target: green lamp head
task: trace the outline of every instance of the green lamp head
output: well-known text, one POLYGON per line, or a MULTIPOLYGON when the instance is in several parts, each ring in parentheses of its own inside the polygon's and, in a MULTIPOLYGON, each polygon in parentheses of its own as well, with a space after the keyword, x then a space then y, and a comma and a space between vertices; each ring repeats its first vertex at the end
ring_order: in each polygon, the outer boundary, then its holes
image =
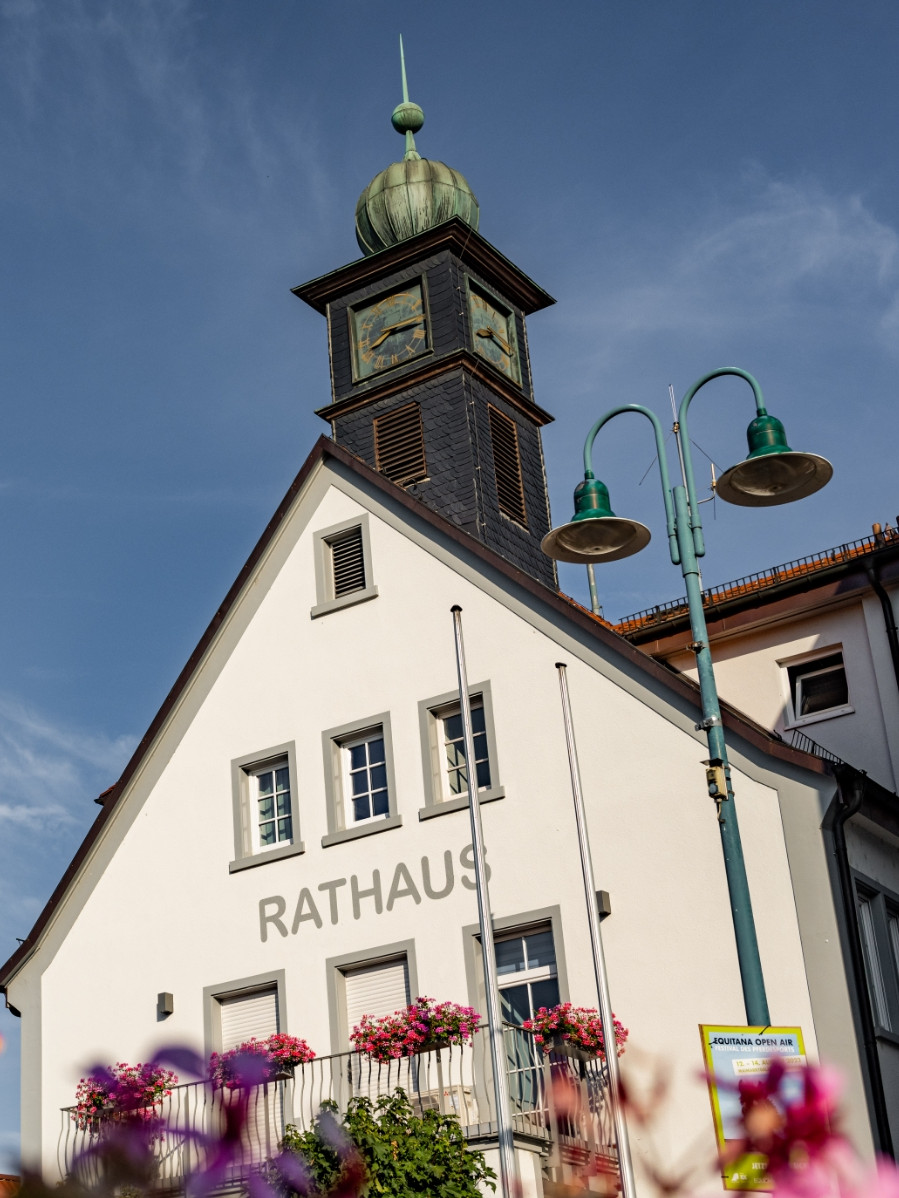
POLYGON ((555 560, 579 564, 613 561, 633 555, 646 546, 651 536, 649 529, 640 522, 617 517, 611 509, 608 490, 604 483, 588 474, 575 490, 575 513, 570 522, 550 531, 541 542, 542 551, 555 560))
POLYGON ((750 423, 747 432, 749 453, 746 459, 724 473, 717 483, 716 492, 722 499, 735 505, 755 507, 780 505, 804 498, 824 487, 834 473, 831 463, 818 455, 794 451, 788 446, 783 425, 777 418, 762 412, 750 423))

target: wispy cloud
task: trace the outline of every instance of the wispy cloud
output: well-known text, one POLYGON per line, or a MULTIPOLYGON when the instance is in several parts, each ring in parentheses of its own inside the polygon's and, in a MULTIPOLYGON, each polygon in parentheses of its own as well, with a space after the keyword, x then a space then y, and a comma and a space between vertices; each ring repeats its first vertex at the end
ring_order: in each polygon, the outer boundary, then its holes
POLYGON ((247 196, 283 191, 285 179, 302 177, 305 201, 325 220, 333 200, 324 155, 320 155, 321 129, 315 110, 297 110, 286 120, 280 96, 259 97, 238 55, 214 70, 203 54, 204 7, 193 0, 128 0, 127 14, 118 0, 0 0, 0 97, 0 135, 17 166, 0 184, 9 193, 27 188, 33 198, 64 199, 68 209, 95 209, 106 197, 154 213, 161 226, 182 195, 189 196, 196 225, 219 231, 247 213, 247 196))
MULTIPOLYGON (((618 339, 664 333, 776 328, 788 317, 793 327, 805 325, 821 336, 832 326, 851 329, 854 336, 878 341, 881 348, 896 351, 895 333, 899 327, 899 232, 876 217, 858 194, 830 195, 816 182, 771 179, 759 166, 752 166, 727 198, 713 197, 670 237, 667 252, 659 253, 657 242, 642 261, 631 258, 621 266, 622 281, 606 290, 601 312, 585 304, 581 309, 585 325, 606 330, 601 355, 608 357, 618 339)), ((565 318, 571 321, 570 305, 565 318)))
POLYGON ((60 725, 13 697, 0 695, 0 828, 30 832, 68 827, 85 824, 85 812, 95 814, 87 805, 97 790, 115 780, 134 744, 133 737, 112 737, 60 725))

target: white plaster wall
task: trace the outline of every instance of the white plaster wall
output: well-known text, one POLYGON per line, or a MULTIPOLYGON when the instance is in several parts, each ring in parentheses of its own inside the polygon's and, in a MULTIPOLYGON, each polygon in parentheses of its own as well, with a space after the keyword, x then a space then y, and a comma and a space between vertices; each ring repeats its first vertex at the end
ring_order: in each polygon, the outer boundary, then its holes
MULTIPOLYGON (((172 1040, 203 1045, 203 987, 279 969, 286 970, 285 1028, 308 1039, 321 1054, 330 1050, 325 958, 413 939, 421 993, 466 1000, 462 928, 477 921, 474 892, 459 884, 442 900, 404 898, 378 915, 369 900, 354 920, 347 887, 339 891, 340 921, 332 927, 322 895, 323 928, 306 921, 295 935, 259 937, 259 901, 280 894, 290 916, 300 888, 354 875, 367 887, 377 867, 386 893, 396 864, 404 861, 418 882, 423 854, 439 876, 446 848, 456 863, 470 836, 466 811, 419 822, 423 796, 417 701, 455 688, 450 606, 462 604, 470 680, 492 683, 498 759, 493 766, 507 797, 482 808, 494 915, 502 918, 549 905, 560 905, 571 999, 595 1006, 555 664, 567 660, 598 886, 610 891, 614 915, 603 924, 615 1009, 632 1031, 626 1065, 640 1073, 658 1064, 670 1081, 670 1104, 654 1143, 665 1153, 698 1139, 711 1153, 713 1138, 697 1024, 743 1022, 743 1010, 717 823, 699 763, 707 751, 689 716, 669 711, 663 689, 642 699, 622 683, 616 659, 598 673, 570 638, 497 603, 488 586, 451 568, 372 510, 370 526, 377 599, 313 620, 312 532, 359 513, 359 501, 332 485, 313 514, 302 509, 288 524, 196 682, 106 835, 27 972, 41 975, 44 1057, 25 1059, 42 1079, 43 1163, 53 1168, 60 1106, 69 1105, 82 1066, 97 1060, 136 1060, 172 1040), (322 849, 326 830, 321 730, 390 710, 401 828, 322 849), (233 849, 230 760, 290 740, 296 741, 298 823, 306 854, 228 875, 233 849), (176 1012, 162 1024, 156 1021, 156 994, 172 991, 176 1012)), ((776 792, 737 770, 735 780, 746 856, 773 1021, 801 1025, 814 1055, 815 1037, 776 792)), ((42 1133, 30 1115, 25 1130, 27 1152, 36 1149, 42 1133)), ((322 471, 310 486, 308 506, 329 477, 322 471)), ((635 1152, 648 1150, 640 1132, 634 1131, 635 1152)))
MULTIPOLYGON (((899 711, 899 705, 885 638, 873 648, 868 634, 882 633, 882 616, 879 623, 866 617, 861 601, 839 607, 805 613, 796 619, 714 639, 713 646, 716 679, 721 696, 767 728, 776 729, 789 740, 787 672, 777 663, 803 654, 841 645, 853 713, 802 723, 799 730, 890 789, 897 789, 893 756, 899 747, 894 731, 896 722, 885 717, 899 711)), ((684 651, 670 656, 671 663, 690 676, 696 678, 694 654, 684 651)))

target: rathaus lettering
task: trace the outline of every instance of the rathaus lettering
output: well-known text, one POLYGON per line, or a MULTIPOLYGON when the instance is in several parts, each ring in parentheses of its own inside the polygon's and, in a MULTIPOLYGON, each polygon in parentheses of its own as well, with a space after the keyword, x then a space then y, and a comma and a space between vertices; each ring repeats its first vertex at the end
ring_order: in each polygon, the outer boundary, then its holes
MULTIPOLYGON (((398 902, 409 898, 418 906, 424 897, 434 901, 447 897, 455 887, 455 876, 452 852, 446 850, 436 872, 427 856, 423 856, 415 876, 409 867, 401 862, 396 865, 389 884, 382 884, 381 870, 373 869, 370 880, 353 875, 320 883, 316 888, 317 900, 310 888, 303 886, 289 911, 287 900, 280 894, 259 899, 259 924, 261 941, 267 942, 270 927, 283 937, 297 934, 302 924, 311 923, 319 930, 324 924, 322 910, 334 926, 351 910, 354 919, 361 919, 364 902, 372 903, 375 913, 390 912, 398 902)), ((459 853, 459 863, 463 871, 474 872, 473 846, 468 845, 459 853)), ((463 887, 473 890, 476 882, 460 873, 459 879, 463 887)))

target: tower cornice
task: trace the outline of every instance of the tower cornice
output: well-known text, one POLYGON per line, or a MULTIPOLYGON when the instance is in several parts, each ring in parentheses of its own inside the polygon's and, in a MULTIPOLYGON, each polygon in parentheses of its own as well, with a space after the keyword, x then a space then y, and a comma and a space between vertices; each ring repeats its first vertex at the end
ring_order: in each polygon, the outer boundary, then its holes
POLYGON ((292 292, 320 313, 326 314, 328 303, 354 290, 366 287, 420 260, 425 255, 447 249, 455 253, 463 263, 477 270, 512 302, 516 304, 528 315, 554 304, 556 300, 517 267, 489 242, 457 216, 447 221, 375 254, 354 261, 334 271, 292 288, 292 292))
POLYGON ((519 389, 507 383, 496 371, 492 370, 465 348, 435 360, 426 360, 419 369, 411 370, 370 390, 349 396, 316 409, 316 414, 329 422, 400 392, 408 391, 420 384, 446 374, 461 370, 467 373, 469 377, 481 380, 536 426, 541 427, 553 421, 553 416, 523 396, 519 389))

